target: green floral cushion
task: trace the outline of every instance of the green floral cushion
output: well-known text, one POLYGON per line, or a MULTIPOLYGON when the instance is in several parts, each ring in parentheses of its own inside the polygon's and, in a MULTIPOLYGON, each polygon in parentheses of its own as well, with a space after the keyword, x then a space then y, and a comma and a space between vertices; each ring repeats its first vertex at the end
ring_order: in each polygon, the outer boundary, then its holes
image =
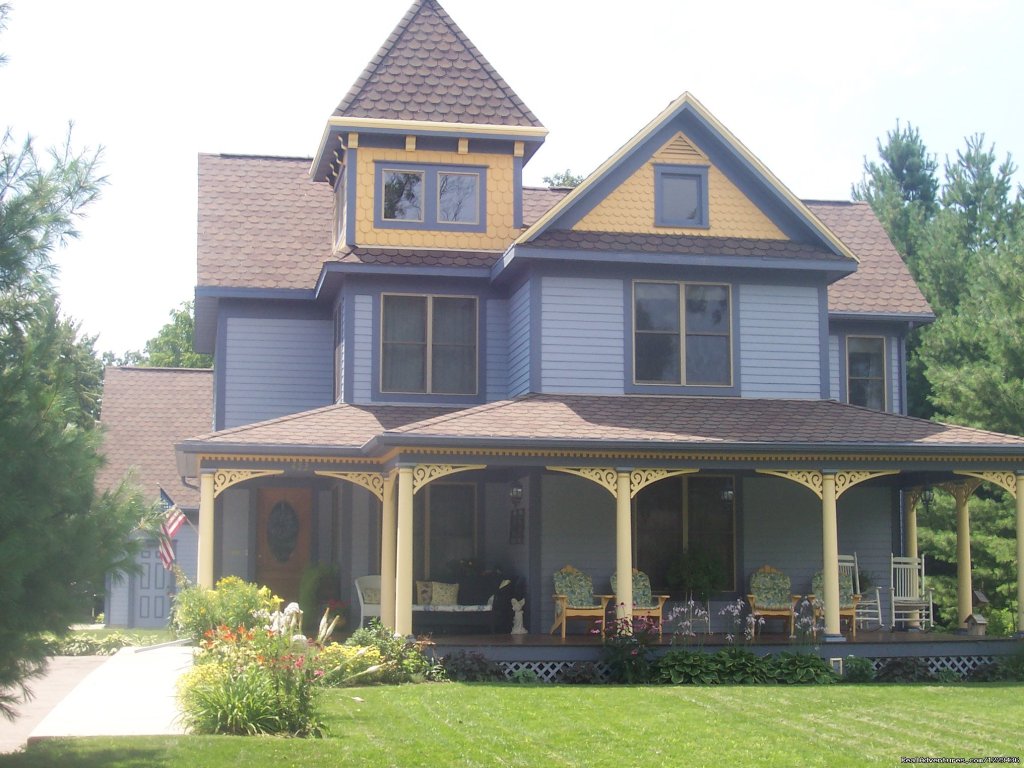
MULTIPOLYGON (((633 603, 635 608, 656 608, 658 603, 653 597, 649 578, 646 573, 639 571, 634 571, 632 579, 633 589, 633 603)), ((611 580, 612 589, 617 595, 617 574, 613 573, 611 580)))
POLYGON ((432 582, 432 594, 430 602, 431 605, 445 605, 449 606, 458 604, 458 595, 459 587, 458 583, 452 583, 432 582))
POLYGON ((381 590, 377 588, 363 588, 362 591, 363 600, 365 604, 380 604, 380 594, 381 590))
POLYGON ((431 604, 432 598, 432 582, 426 581, 415 581, 416 595, 415 603, 418 605, 427 605, 431 604))
MULTIPOLYGON (((852 575, 848 572, 840 572, 839 576, 840 598, 840 608, 854 608, 854 589, 852 575)), ((812 590, 817 600, 824 602, 824 592, 823 573, 819 571, 814 576, 812 582, 812 590)))
POLYGON ((593 586, 591 577, 583 572, 562 570, 555 573, 553 577, 556 593, 566 595, 569 608, 590 608, 601 605, 593 596, 593 586))
POLYGON ((767 570, 761 569, 754 573, 750 582, 750 590, 755 599, 757 608, 774 609, 792 609, 791 590, 791 581, 789 577, 776 570, 767 570))

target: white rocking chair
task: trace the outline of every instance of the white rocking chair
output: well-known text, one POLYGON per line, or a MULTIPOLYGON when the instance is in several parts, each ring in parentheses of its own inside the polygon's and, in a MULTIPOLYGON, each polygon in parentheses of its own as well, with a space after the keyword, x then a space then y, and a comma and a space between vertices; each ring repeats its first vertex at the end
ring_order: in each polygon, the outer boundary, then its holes
POLYGON ((856 606, 856 622, 860 627, 865 628, 872 624, 879 629, 885 629, 881 616, 880 588, 876 586, 862 592, 860 580, 859 565, 856 552, 852 555, 838 555, 841 578, 844 572, 849 574, 854 587, 854 593, 861 596, 856 606))
POLYGON ((933 590, 926 588, 925 577, 924 556, 916 557, 897 556, 891 555, 891 609, 890 613, 892 628, 896 629, 897 621, 909 626, 925 628, 934 626, 932 606, 933 590))

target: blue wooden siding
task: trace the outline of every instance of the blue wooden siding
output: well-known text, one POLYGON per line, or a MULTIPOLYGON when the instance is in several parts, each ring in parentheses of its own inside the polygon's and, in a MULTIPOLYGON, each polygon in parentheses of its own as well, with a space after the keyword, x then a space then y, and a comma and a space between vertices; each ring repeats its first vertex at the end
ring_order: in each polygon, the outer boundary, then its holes
POLYGON ((528 281, 518 288, 512 295, 508 303, 508 333, 509 337, 508 354, 508 397, 514 397, 530 392, 530 337, 531 333, 530 314, 530 285, 528 281))
POLYGON ((623 285, 621 280, 565 277, 544 277, 542 281, 541 331, 541 390, 550 393, 623 394, 624 382, 624 328, 623 285))
POLYGON ((740 357, 741 395, 746 397, 821 398, 822 387, 819 291, 813 287, 792 286, 740 285, 737 289, 739 296, 739 321, 738 338, 740 357))
POLYGON ((353 360, 351 365, 352 387, 352 403, 366 403, 371 402, 373 369, 373 297, 368 295, 358 295, 354 297, 353 326, 351 335, 353 360))
POLYGON ((486 324, 485 394, 487 401, 495 401, 504 399, 508 396, 509 386, 509 331, 508 300, 489 300, 485 302, 486 324))
POLYGON ((345 395, 345 352, 346 348, 345 337, 345 317, 344 312, 345 308, 344 297, 339 297, 336 308, 335 327, 335 382, 336 402, 343 402, 345 395))
POLYGON ((838 335, 829 334, 829 380, 830 398, 839 401, 841 397, 842 388, 840 382, 840 344, 838 335))
POLYGON ((223 427, 228 428, 298 412, 330 404, 333 399, 332 351, 333 347, 333 332, 331 319, 228 317, 226 322, 224 423, 223 427))

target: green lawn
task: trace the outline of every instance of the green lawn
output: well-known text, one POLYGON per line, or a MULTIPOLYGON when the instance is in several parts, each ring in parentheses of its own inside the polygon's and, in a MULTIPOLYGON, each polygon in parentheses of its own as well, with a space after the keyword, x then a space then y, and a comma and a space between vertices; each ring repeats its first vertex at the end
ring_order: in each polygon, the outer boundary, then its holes
POLYGON ((301 766, 428 766, 438 768, 453 766, 727 766, 731 765, 818 766, 898 765, 902 756, 954 757, 1023 756, 1024 684, 695 687, 657 687, 429 684, 332 690, 326 695, 330 736, 323 741, 274 738, 203 737, 96 738, 35 744, 27 753, 0 757, 0 766, 83 768, 142 766, 197 768, 244 765, 301 766))

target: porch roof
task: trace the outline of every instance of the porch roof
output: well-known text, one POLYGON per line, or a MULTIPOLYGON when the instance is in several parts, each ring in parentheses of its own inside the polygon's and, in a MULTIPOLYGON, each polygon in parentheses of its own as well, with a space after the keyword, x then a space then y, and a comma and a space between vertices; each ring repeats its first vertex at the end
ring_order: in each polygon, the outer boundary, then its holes
POLYGON ((920 456, 960 456, 1024 460, 1024 438, 886 413, 830 401, 705 397, 531 395, 463 409, 404 406, 359 406, 340 404, 190 439, 178 445, 179 467, 186 468, 189 454, 314 456, 362 458, 371 462, 406 449, 413 452, 432 449, 530 450, 641 452, 712 452, 716 454, 775 453, 827 455, 920 456))

